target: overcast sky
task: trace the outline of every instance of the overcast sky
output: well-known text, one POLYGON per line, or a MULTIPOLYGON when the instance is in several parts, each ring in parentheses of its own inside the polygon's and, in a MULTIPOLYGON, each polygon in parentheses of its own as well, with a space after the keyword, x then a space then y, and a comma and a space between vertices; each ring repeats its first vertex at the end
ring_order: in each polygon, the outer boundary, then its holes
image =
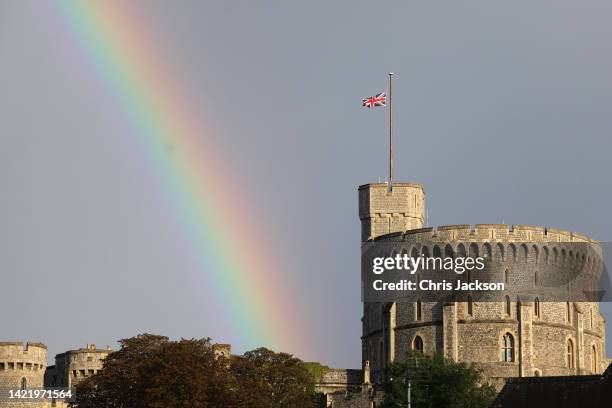
MULTIPOLYGON (((238 184, 285 259, 291 259, 295 267, 288 272, 304 290, 294 299, 308 315, 295 318, 311 335, 312 353, 302 357, 341 367, 360 366, 360 230, 357 212, 357 186, 386 177, 386 112, 369 112, 360 107, 360 99, 385 89, 388 71, 396 72, 394 86, 397 180, 424 183, 430 225, 490 223, 533 224, 577 231, 603 241, 612 241, 611 192, 612 102, 612 3, 605 1, 526 1, 507 2, 477 1, 414 2, 356 1, 263 2, 152 1, 132 2, 176 68, 176 76, 196 97, 194 111, 213 119, 220 132, 206 136, 225 147, 240 179, 227 181, 238 184)), ((56 35, 62 26, 48 6, 32 1, 3 1, 0 5, 0 319, 0 340, 32 340, 47 343, 51 355, 92 342, 102 346, 145 331, 177 337, 213 337, 216 341, 233 342, 215 321, 201 321, 200 300, 185 295, 185 280, 149 278, 174 274, 181 265, 180 250, 166 240, 172 227, 151 203, 155 186, 127 164, 130 159, 121 112, 97 91, 69 38, 56 35), (143 284, 140 290, 117 289, 125 279, 143 284)), ((610 321, 612 306, 602 307, 610 321)))

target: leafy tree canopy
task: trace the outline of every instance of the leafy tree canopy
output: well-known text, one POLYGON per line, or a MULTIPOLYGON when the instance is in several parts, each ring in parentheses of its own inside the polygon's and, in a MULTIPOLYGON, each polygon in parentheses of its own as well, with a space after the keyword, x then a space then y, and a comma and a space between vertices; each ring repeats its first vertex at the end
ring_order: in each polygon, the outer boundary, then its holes
POLYGON ((316 381, 320 381, 323 377, 326 372, 330 370, 330 366, 323 365, 317 362, 304 362, 304 364, 305 368, 309 371, 311 375, 316 381))
POLYGON ((405 408, 407 404, 407 377, 411 379, 411 399, 413 407, 424 408, 487 408, 496 396, 495 389, 484 381, 481 371, 475 366, 462 363, 456 363, 445 358, 440 354, 430 356, 417 352, 411 352, 402 359, 391 364, 386 373, 384 385, 385 395, 383 408, 405 408))
MULTIPOLYGON (((289 408, 310 408, 315 406, 314 379, 302 361, 286 353, 276 353, 265 348, 259 348, 246 353, 242 356, 232 358, 232 369, 239 381, 244 384, 258 383, 259 396, 271 402, 270 407, 289 408)), ((255 406, 246 403, 244 406, 255 406)))
POLYGON ((223 408, 236 408, 240 407, 267 408, 287 407, 314 408, 313 378, 302 361, 287 353, 278 353, 262 348, 247 352, 242 356, 219 356, 214 353, 210 339, 198 339, 170 341, 167 337, 149 334, 144 334, 120 341, 120 350, 108 355, 102 370, 77 385, 77 403, 80 408, 223 408))

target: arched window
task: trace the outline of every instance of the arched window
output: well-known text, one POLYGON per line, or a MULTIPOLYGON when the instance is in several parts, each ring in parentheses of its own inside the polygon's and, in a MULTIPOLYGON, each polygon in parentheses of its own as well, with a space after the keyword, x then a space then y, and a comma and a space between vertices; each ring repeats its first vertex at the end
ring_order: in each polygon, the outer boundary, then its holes
POLYGON ((574 369, 575 367, 574 352, 574 347, 573 343, 571 339, 568 339, 567 344, 567 365, 569 369, 574 369))
POLYGON ((539 281, 538 276, 538 270, 535 270, 534 273, 534 285, 538 285, 539 281))
POLYGON ((509 296, 505 296, 505 314, 508 316, 512 315, 511 314, 511 301, 509 296))
POLYGON ((21 390, 25 390, 27 387, 27 380, 26 378, 22 378, 21 383, 21 390))
POLYGON ((417 299, 415 306, 415 319, 418 321, 422 320, 422 307, 421 300, 419 299, 417 299))
POLYGON ((422 338, 420 336, 416 336, 413 341, 413 345, 412 349, 415 351, 422 353, 423 353, 424 347, 422 338))
POLYGON ((593 308, 591 305, 590 312, 590 327, 593 331, 594 327, 593 310, 593 308))
POLYGON ((591 372, 594 374, 596 374, 598 370, 597 369, 597 357, 596 346, 594 345, 592 345, 591 352, 591 372))
POLYGON ((540 303, 539 298, 536 297, 534 301, 534 314, 536 318, 539 318, 540 316, 540 303))
POLYGON ((568 323, 571 323, 571 309, 570 302, 566 302, 566 311, 567 315, 566 318, 568 323))
POLYGON ((507 362, 514 362, 514 339, 511 333, 505 333, 502 338, 502 346, 501 353, 502 361, 507 362))
POLYGON ((509 274, 507 268, 504 272, 504 281, 507 285, 509 282, 509 274))
POLYGON ((534 372, 534 376, 537 377, 541 376, 540 375, 540 371, 539 370, 535 370, 534 372))
POLYGON ((467 297, 467 313, 469 316, 473 316, 473 300, 470 294, 467 297))

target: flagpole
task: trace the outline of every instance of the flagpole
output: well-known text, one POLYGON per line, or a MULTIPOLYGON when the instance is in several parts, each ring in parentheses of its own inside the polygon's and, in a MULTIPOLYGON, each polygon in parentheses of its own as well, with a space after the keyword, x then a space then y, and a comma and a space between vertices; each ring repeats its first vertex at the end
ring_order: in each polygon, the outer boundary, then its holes
POLYGON ((393 190, 392 189, 393 175, 393 145, 392 122, 392 78, 394 73, 390 72, 389 74, 389 191, 393 190))

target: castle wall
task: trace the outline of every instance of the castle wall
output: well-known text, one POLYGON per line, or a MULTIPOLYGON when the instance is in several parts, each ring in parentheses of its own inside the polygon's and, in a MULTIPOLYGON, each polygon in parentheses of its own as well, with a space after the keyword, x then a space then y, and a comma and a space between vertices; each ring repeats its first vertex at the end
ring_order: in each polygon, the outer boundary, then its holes
MULTIPOLYGON (((597 280, 601 272, 601 248, 597 242, 583 235, 560 230, 529 226, 485 225, 468 226, 461 225, 397 232, 372 238, 362 244, 362 268, 371 268, 373 257, 386 257, 404 253, 414 256, 421 254, 445 256, 445 251, 487 257, 488 264, 499 281, 527 282, 525 291, 519 298, 511 299, 510 314, 506 313, 505 302, 474 302, 472 315, 468 314, 466 302, 421 302, 421 317, 417 319, 415 302, 396 302, 393 307, 379 303, 364 303, 362 347, 363 351, 362 362, 371 361, 373 381, 380 380, 382 368, 394 358, 399 358, 412 348, 416 335, 422 338, 425 353, 441 352, 457 361, 478 364, 492 383, 500 387, 508 377, 543 375, 568 375, 601 373, 605 367, 605 322, 596 302, 539 302, 539 315, 535 310, 535 298, 553 293, 553 288, 575 270, 581 270, 586 279, 597 280), (507 333, 511 334, 514 342, 514 361, 502 362, 501 345, 502 337, 507 333), (393 351, 384 349, 391 346, 385 326, 393 322, 393 351), (569 364, 567 355, 568 339, 573 343, 573 362, 569 364), (585 243, 583 252, 568 243, 585 243), (383 310, 394 310, 395 314, 385 315, 383 310)), ((560 290, 567 290, 567 286, 562 286, 560 290)))
POLYGON ((362 242, 375 237, 393 232, 404 231, 417 228, 421 228, 425 219, 425 194, 423 188, 420 184, 406 183, 394 183, 391 190, 386 183, 364 185, 359 187, 359 215, 362 227, 362 242))
POLYGON ((17 389, 21 388, 22 380, 26 379, 26 387, 31 388, 42 387, 44 380, 44 373, 46 368, 47 358, 47 347, 39 343, 5 342, 0 342, 0 387, 5 388, 13 388, 17 389))
MULTIPOLYGON (((47 347, 40 343, 4 342, 0 342, 0 388, 18 390, 24 388, 42 388, 44 383, 44 377, 47 361, 47 347)), ((14 401, 10 402, 6 401, 1 402, 2 407, 31 407, 36 408, 45 406, 41 403, 14 401)))
POLYGON ((47 386, 57 386, 72 387, 88 377, 93 375, 103 368, 104 358, 113 351, 109 349, 97 349, 94 344, 89 344, 84 348, 69 351, 56 355, 55 360, 55 364, 45 378, 47 386))

